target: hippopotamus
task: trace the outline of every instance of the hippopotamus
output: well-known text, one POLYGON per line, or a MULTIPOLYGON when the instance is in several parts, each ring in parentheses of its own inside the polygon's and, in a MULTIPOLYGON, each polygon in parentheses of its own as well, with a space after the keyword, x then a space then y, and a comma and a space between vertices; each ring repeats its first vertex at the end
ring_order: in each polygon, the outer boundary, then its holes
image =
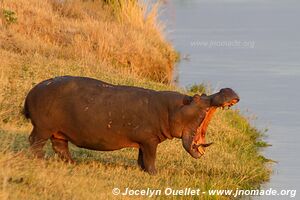
POLYGON ((211 144, 205 141, 206 130, 213 115, 217 108, 232 106, 239 101, 239 97, 231 88, 224 88, 212 95, 198 94, 191 96, 173 91, 158 91, 137 87, 121 85, 115 85, 91 78, 70 76, 61 76, 42 81, 30 90, 25 100, 24 109, 24 115, 32 121, 33 129, 29 137, 30 148, 35 156, 39 158, 44 158, 43 146, 50 138, 54 152, 62 159, 68 162, 74 162, 68 149, 68 141, 81 148, 103 151, 111 151, 129 147, 138 148, 138 164, 141 169, 151 174, 156 174, 155 162, 157 145, 167 139, 178 138, 182 140, 183 147, 192 157, 197 159, 204 154, 205 148, 211 144))

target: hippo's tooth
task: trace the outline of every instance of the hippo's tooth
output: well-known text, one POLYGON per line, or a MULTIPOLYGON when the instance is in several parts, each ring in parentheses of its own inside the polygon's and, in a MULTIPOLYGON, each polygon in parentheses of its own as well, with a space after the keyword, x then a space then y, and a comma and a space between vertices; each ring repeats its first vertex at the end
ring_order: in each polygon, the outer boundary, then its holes
POLYGON ((204 153, 205 155, 205 151, 203 147, 201 146, 200 146, 196 149, 198 149, 199 153, 203 155, 204 153))

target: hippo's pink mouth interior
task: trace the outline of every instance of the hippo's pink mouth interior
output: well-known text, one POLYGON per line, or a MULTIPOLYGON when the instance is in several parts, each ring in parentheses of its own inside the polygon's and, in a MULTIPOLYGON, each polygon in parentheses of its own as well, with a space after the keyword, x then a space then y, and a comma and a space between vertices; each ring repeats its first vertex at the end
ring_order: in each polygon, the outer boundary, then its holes
MULTIPOLYGON (((196 151, 198 151, 202 156, 205 152, 205 148, 213 144, 212 142, 208 143, 206 143, 205 138, 206 132, 209 124, 215 112, 218 107, 213 107, 209 108, 203 121, 197 130, 197 132, 193 139, 193 144, 192 148, 196 151)), ((220 106, 223 110, 226 106, 227 107, 229 108, 237 103, 238 103, 239 99, 235 98, 231 100, 227 102, 226 102, 221 106, 220 106)))
POLYGON ((213 107, 209 108, 203 121, 197 130, 197 132, 193 139, 193 149, 197 151, 202 155, 205 153, 205 148, 211 145, 213 143, 206 143, 205 138, 206 133, 208 125, 211 120, 213 115, 215 112, 217 108, 218 107, 213 107))

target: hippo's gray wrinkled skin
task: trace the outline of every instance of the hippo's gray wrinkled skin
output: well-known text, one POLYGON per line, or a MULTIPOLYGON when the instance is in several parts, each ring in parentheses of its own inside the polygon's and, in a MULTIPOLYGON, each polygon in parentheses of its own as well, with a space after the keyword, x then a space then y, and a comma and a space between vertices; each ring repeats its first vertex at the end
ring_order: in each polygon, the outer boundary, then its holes
POLYGON ((232 89, 226 88, 215 94, 209 96, 199 95, 190 96, 170 91, 157 91, 135 87, 109 84, 98 80, 84 77, 63 76, 43 81, 37 85, 30 91, 25 100, 24 113, 26 117, 31 119, 33 129, 29 139, 32 151, 38 157, 43 157, 43 147, 48 139, 50 139, 54 150, 63 160, 73 162, 68 149, 68 141, 79 147, 102 151, 110 151, 128 147, 134 147, 139 149, 138 164, 141 168, 151 174, 156 174, 155 163, 157 145, 166 139, 181 138, 185 150, 194 158, 199 158, 204 152, 204 147, 211 145, 205 143, 205 137, 206 129, 214 111, 218 107, 231 106, 239 101, 239 97, 232 89))

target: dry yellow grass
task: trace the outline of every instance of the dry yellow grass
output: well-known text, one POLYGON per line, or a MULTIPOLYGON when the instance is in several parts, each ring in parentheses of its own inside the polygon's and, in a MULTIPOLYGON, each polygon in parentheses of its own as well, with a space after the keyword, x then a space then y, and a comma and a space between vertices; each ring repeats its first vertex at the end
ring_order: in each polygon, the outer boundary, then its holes
MULTIPOLYGON (((3 0, 1 4, 2 8, 16 12, 17 23, 13 23, 8 26, 2 26, 0 38, 2 50, 11 51, 17 54, 32 56, 37 54, 50 60, 57 59, 80 61, 92 67, 103 63, 117 67, 124 67, 129 69, 133 73, 161 82, 169 82, 172 78, 173 65, 177 58, 176 53, 170 44, 166 42, 160 30, 160 26, 156 24, 157 12, 157 7, 155 4, 151 9, 147 11, 147 5, 138 5, 136 1, 122 0, 122 6, 115 8, 103 3, 100 1, 88 1, 74 0, 70 1, 50 0, 43 1, 35 0, 3 0)), ((6 24, 2 19, 2 24, 6 24)))
POLYGON ((77 0, 69 1, 49 0, 45 1, 33 0, 3 0, 0 9, 15 12, 16 22, 11 23, 2 16, 0 31, 0 56, 1 60, 0 71, 1 80, 0 87, 2 98, 0 111, 1 119, 5 121, 15 121, 22 106, 22 102, 26 93, 33 85, 42 80, 54 76, 72 74, 91 76, 111 80, 114 73, 114 78, 121 76, 125 79, 129 76, 158 82, 167 83, 172 79, 173 66, 176 59, 176 53, 170 44, 165 41, 156 22, 157 4, 150 9, 145 5, 139 5, 133 1, 122 0, 122 6, 118 7, 105 4, 100 1, 81 1, 77 0), (11 101, 15 101, 11 107, 11 101))
MULTIPOLYGON (((133 1, 121 0, 121 6, 103 4, 99 1, 11 0, 1 0, 1 9, 14 11, 18 21, 9 23, 2 14, 0 24, 0 170, 0 199, 115 199, 111 192, 114 187, 138 189, 162 189, 169 187, 180 189, 185 187, 198 188, 202 190, 217 189, 256 188, 269 177, 269 171, 265 165, 265 160, 260 157, 257 142, 261 134, 249 125, 248 121, 236 111, 219 111, 209 127, 207 140, 215 142, 208 150, 206 155, 198 160, 191 158, 183 149, 180 140, 166 141, 159 146, 157 163, 158 175, 154 177, 140 171, 136 163, 137 153, 136 149, 125 149, 113 152, 98 152, 85 150, 72 146, 71 151, 78 165, 70 165, 57 161, 49 144, 46 149, 47 160, 34 160, 28 152, 28 136, 32 126, 22 118, 21 112, 25 95, 39 81, 55 76, 64 75, 78 75, 92 77, 116 84, 134 85, 159 90, 180 90, 175 87, 153 81, 167 82, 171 79, 172 67, 176 57, 174 50, 163 38, 156 22, 156 7, 145 17, 146 8, 137 6, 133 1)), ((232 197, 201 195, 195 199, 227 199, 232 197)), ((185 195, 172 198, 186 199, 185 195)), ((121 199, 133 199, 125 196, 121 199)), ((167 196, 158 196, 163 199, 167 196)))

